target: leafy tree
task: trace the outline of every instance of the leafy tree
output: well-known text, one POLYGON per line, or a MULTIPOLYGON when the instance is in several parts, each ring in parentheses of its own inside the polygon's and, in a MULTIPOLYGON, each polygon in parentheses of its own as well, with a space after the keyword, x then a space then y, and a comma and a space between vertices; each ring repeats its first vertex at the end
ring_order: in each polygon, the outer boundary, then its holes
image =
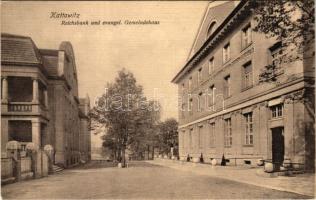
POLYGON ((135 145, 135 143, 141 141, 136 139, 149 132, 148 131, 159 118, 159 107, 157 108, 156 102, 148 101, 143 94, 143 89, 141 85, 137 84, 135 77, 132 73, 124 69, 119 71, 114 83, 107 83, 106 92, 97 100, 96 105, 91 112, 91 119, 99 126, 103 126, 107 128, 108 132, 108 136, 104 136, 104 146, 112 149, 115 156, 118 161, 123 162, 123 166, 125 166, 125 152, 127 147, 135 145))
MULTIPOLYGON (((303 63, 306 64, 305 69, 307 69, 308 62, 315 59, 315 48, 314 44, 315 40, 315 9, 314 0, 279 0, 267 1, 250 0, 253 5, 254 18, 257 23, 254 30, 258 32, 263 33, 270 38, 272 37, 279 41, 281 45, 280 58, 280 63, 287 63, 299 60, 303 60, 303 63)), ((305 89, 288 95, 287 96, 289 102, 293 102, 298 101, 304 103, 307 113, 310 117, 310 119, 306 118, 302 121, 297 122, 296 126, 301 127, 306 127, 300 129, 301 135, 305 135, 306 143, 304 145, 308 147, 303 150, 306 154, 308 158, 305 163, 306 167, 314 169, 315 163, 315 131, 314 127, 315 119, 315 111, 314 78, 310 79, 306 79, 307 84, 305 89)), ((260 82, 278 82, 278 67, 273 65, 267 65, 260 75, 260 82)))
MULTIPOLYGON (((106 133, 107 134, 102 135, 101 139, 103 140, 102 147, 103 145, 103 151, 109 151, 110 149, 111 153, 111 157, 115 160, 119 157, 119 153, 117 147, 117 138, 113 131, 113 129, 108 129, 106 133)), ((105 153, 107 152, 103 152, 105 153)))
MULTIPOLYGON (((314 0, 282 0, 266 1, 250 0, 253 6, 254 19, 255 19, 257 23, 253 30, 258 32, 263 33, 269 38, 276 38, 276 40, 281 41, 282 49, 280 52, 280 61, 285 63, 294 61, 300 59, 302 59, 307 56, 314 56, 314 53, 307 55, 306 54, 310 48, 314 48, 314 40, 315 34, 314 25, 315 21, 314 10, 314 0)), ((277 81, 277 67, 273 65, 268 65, 261 75, 260 79, 262 82, 277 81)))
POLYGON ((135 134, 131 139, 129 144, 129 148, 132 152, 133 154, 137 156, 141 155, 146 151, 148 151, 149 146, 153 147, 154 145, 155 133, 157 132, 157 128, 158 122, 160 118, 160 105, 158 102, 152 101, 148 101, 148 109, 143 110, 143 112, 142 116, 146 117, 141 124, 140 123, 135 134))
POLYGON ((178 122, 173 118, 168 118, 170 119, 166 119, 164 122, 160 122, 158 125, 158 131, 156 137, 156 145, 159 149, 159 153, 168 154, 170 151, 171 147, 174 147, 177 152, 178 142, 178 130, 177 132, 178 126, 178 122))

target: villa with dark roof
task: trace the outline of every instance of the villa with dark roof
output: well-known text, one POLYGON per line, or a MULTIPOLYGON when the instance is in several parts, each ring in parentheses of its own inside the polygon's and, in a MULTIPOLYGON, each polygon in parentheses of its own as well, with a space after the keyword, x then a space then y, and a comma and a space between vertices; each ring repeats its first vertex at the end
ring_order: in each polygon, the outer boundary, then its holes
POLYGON ((2 155, 6 155, 5 147, 7 142, 13 140, 20 142, 25 149, 26 143, 31 142, 35 143, 39 148, 43 148, 47 144, 53 145, 54 151, 54 163, 67 167, 77 164, 82 160, 86 161, 90 159, 90 142, 89 119, 88 114, 90 107, 89 97, 79 99, 78 92, 78 82, 75 58, 72 46, 70 42, 62 42, 57 50, 45 49, 38 49, 30 37, 7 34, 2 33, 1 36, 1 81, 2 85, 1 96, 1 147, 2 155))

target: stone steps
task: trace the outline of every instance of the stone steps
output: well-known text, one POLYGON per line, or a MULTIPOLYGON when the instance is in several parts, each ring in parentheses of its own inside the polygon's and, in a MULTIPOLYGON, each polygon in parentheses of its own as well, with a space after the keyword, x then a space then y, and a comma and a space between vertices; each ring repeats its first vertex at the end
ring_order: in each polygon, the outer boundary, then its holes
POLYGON ((257 175, 262 177, 271 178, 281 176, 295 176, 297 174, 302 174, 305 172, 302 170, 286 170, 275 172, 269 173, 265 172, 263 168, 262 169, 258 169, 256 172, 257 175))
POLYGON ((53 172, 56 173, 60 172, 64 170, 65 169, 56 165, 53 165, 53 172))

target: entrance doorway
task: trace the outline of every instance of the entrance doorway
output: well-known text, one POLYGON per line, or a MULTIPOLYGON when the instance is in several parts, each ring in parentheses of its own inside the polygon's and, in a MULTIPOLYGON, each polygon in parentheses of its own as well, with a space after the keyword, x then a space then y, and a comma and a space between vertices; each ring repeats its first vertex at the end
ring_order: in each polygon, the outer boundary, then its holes
POLYGON ((276 128, 272 128, 272 162, 273 162, 275 166, 275 170, 279 170, 281 165, 282 165, 284 158, 284 127, 278 127, 276 128))

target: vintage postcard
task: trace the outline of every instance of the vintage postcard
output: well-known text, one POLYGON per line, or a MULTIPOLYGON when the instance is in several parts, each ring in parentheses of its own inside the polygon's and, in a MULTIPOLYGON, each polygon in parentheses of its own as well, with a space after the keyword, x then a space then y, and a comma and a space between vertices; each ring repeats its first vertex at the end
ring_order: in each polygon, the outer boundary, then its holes
POLYGON ((238 1, 1 1, 1 195, 3 199, 310 199, 315 198, 315 28, 314 0, 286 1, 269 1, 242 0, 238 1))

